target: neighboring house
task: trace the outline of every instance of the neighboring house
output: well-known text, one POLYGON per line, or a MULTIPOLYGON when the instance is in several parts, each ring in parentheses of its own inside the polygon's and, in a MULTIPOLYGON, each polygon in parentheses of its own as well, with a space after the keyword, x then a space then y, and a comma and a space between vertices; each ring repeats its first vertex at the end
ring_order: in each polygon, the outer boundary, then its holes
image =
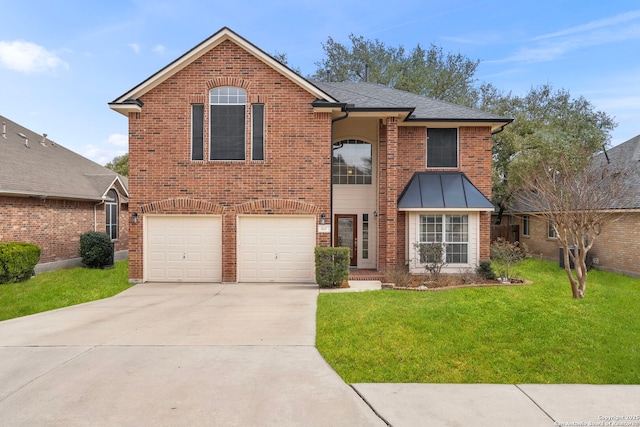
POLYGON ((368 83, 330 83, 308 81, 226 27, 222 29, 108 105, 129 118, 131 212, 139 221, 130 227, 130 281, 237 282, 314 282, 314 246, 346 246, 352 249, 351 267, 381 271, 394 266, 409 264, 417 272, 415 242, 439 241, 446 243, 450 272, 476 267, 478 260, 489 259, 492 134, 512 121, 483 112, 368 83))
MULTIPOLYGON (((608 162, 627 173, 631 191, 628 199, 623 202, 612 200, 611 209, 617 213, 612 222, 604 226, 602 231, 595 241, 594 245, 589 253, 593 268, 640 277, 640 135, 635 137, 608 150, 606 154, 602 153, 595 157, 592 167, 597 168, 608 162)), ((550 260, 559 261, 559 250, 560 244, 550 224, 545 220, 534 216, 529 212, 517 211, 510 214, 509 222, 519 226, 520 232, 520 240, 526 244, 532 254, 550 260)))
POLYGON ((127 179, 69 150, 47 138, 46 134, 38 134, 0 115, 0 241, 15 241, 35 243, 42 251, 36 272, 80 265, 79 250, 79 237, 85 232, 95 230, 109 233, 115 245, 117 259, 126 258, 128 247, 128 202, 127 179))

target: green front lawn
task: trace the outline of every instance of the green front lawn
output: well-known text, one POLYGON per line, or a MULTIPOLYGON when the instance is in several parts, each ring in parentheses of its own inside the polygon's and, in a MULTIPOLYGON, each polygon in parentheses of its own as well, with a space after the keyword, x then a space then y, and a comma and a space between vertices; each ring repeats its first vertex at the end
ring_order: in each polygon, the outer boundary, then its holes
POLYGON ((77 268, 39 274, 25 282, 12 284, 0 284, 0 321, 86 302, 104 298, 112 296, 132 286, 128 281, 128 261, 116 262, 113 269, 97 269, 77 268))
POLYGON ((512 287, 470 288, 431 292, 397 291, 391 290, 357 293, 321 294, 318 301, 317 346, 323 356, 347 383, 386 382, 431 383, 557 383, 640 384, 640 280, 599 271, 591 271, 587 280, 586 298, 574 301, 565 273, 554 263, 530 259, 513 268, 516 274, 533 281, 533 285, 512 287))

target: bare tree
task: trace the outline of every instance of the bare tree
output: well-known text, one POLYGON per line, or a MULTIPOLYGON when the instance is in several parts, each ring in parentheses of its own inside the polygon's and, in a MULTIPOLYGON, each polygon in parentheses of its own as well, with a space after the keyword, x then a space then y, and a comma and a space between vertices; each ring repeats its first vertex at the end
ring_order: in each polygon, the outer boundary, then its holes
POLYGON ((522 178, 525 185, 516 197, 520 208, 535 216, 547 221, 551 224, 564 250, 564 267, 569 280, 574 298, 584 298, 587 276, 587 254, 604 228, 618 218, 618 209, 624 205, 626 198, 630 196, 627 171, 619 164, 597 161, 585 166, 583 162, 575 162, 576 158, 559 154, 532 162, 522 178), (572 272, 570 260, 575 265, 572 272))

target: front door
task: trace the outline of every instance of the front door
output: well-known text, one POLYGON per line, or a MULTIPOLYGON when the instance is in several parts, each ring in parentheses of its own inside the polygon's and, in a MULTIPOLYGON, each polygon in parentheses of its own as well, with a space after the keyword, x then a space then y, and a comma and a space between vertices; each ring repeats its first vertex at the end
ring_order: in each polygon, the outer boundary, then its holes
POLYGON ((350 266, 357 266, 357 215, 341 215, 336 215, 336 219, 334 240, 335 246, 343 247, 347 247, 350 249, 351 257, 350 266))

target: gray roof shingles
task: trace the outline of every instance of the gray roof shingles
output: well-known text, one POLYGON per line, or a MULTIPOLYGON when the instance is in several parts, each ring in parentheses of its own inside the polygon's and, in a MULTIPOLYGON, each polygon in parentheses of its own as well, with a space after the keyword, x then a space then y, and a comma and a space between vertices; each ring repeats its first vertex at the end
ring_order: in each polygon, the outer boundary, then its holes
POLYGON ((48 139, 41 144, 44 137, 0 115, 0 132, 6 129, 4 134, 0 133, 0 195, 15 195, 99 201, 118 179, 126 189, 127 179, 114 172, 48 139), (24 144, 28 138, 28 147, 24 144))
POLYGON ((627 194, 624 201, 618 201, 615 206, 611 207, 626 209, 640 209, 640 134, 608 150, 606 154, 601 153, 595 157, 592 167, 599 168, 608 163, 606 157, 608 156, 610 165, 626 174, 627 185, 629 186, 629 194, 627 194))
POLYGON ((325 82, 313 81, 312 83, 323 91, 343 103, 351 104, 357 109, 385 110, 390 108, 403 109, 409 111, 414 110, 407 120, 425 120, 434 121, 441 120, 480 121, 503 122, 508 123, 512 120, 479 110, 443 101, 425 97, 420 95, 376 84, 360 82, 325 82))

